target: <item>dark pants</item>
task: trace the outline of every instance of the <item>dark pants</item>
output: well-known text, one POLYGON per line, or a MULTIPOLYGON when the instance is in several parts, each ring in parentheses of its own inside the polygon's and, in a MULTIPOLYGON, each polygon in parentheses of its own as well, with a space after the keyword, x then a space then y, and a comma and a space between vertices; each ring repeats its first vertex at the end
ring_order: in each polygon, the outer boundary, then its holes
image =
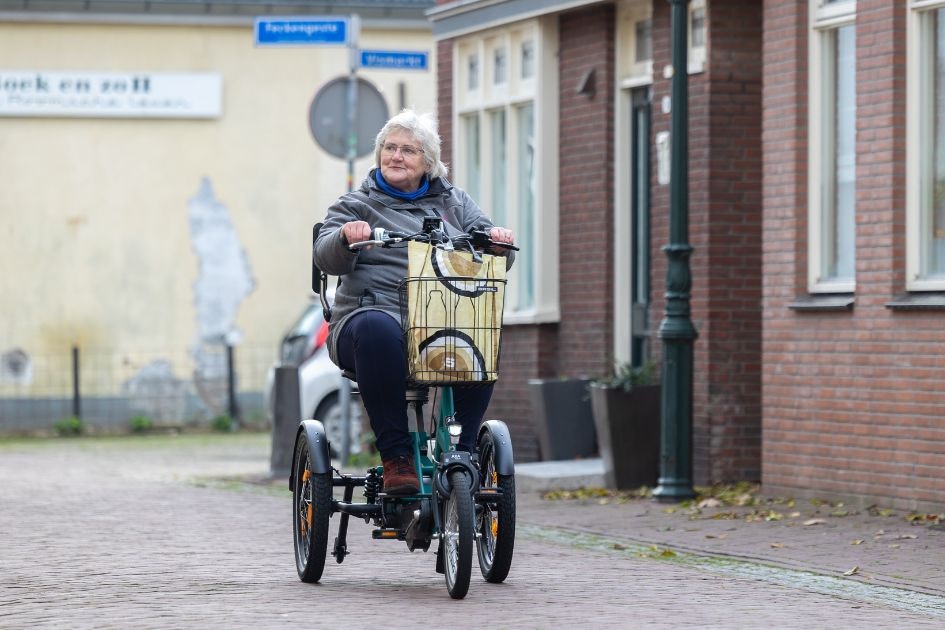
MULTIPOLYGON (((355 315, 345 323, 337 343, 338 356, 341 368, 355 372, 362 401, 367 412, 376 438, 376 446, 383 460, 402 455, 412 455, 413 449, 409 430, 405 395, 407 375, 404 338, 400 324, 387 314, 377 311, 365 311, 355 315)), ((463 426, 458 449, 471 452, 475 450, 476 434, 491 398, 493 388, 492 384, 474 388, 455 388, 453 392, 456 418, 463 426)))

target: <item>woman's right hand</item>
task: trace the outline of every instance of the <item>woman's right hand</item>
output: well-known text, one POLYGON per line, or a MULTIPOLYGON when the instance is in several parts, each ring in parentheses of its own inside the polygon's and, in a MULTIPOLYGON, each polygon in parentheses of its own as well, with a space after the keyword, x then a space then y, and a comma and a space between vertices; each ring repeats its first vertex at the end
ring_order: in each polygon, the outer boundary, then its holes
POLYGON ((363 241, 370 240, 372 232, 368 223, 364 221, 352 221, 344 224, 341 229, 345 241, 349 245, 363 241))

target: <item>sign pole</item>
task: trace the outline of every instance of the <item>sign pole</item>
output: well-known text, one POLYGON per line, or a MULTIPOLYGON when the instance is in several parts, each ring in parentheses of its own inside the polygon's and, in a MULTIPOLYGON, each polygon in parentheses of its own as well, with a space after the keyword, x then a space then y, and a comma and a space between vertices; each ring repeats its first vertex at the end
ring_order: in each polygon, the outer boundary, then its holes
MULTIPOLYGON (((349 17, 349 30, 347 44, 349 55, 349 71, 347 91, 347 115, 346 119, 347 155, 347 192, 352 192, 354 188, 354 173, 358 142, 357 124, 358 98, 358 81, 357 72, 359 61, 360 16, 354 14, 349 17)), ((339 396, 343 433, 340 457, 342 466, 347 465, 349 455, 351 451, 351 390, 350 381, 342 375, 339 396)))

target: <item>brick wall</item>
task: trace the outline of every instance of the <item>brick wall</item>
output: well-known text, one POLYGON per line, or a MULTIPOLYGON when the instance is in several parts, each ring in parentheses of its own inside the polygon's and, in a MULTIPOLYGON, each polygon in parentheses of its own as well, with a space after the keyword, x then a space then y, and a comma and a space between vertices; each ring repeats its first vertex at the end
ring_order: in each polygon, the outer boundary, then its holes
POLYGON ((840 312, 798 312, 787 307, 794 298, 806 295, 807 213, 806 195, 807 55, 806 3, 765 2, 764 28, 768 35, 764 50, 766 81, 763 124, 765 232, 764 299, 764 407, 763 482, 767 491, 880 504, 909 509, 940 510, 945 503, 945 396, 945 315, 940 311, 891 310, 885 304, 905 290, 905 10, 894 0, 858 0, 857 5, 857 135, 856 290, 853 310, 840 312))
MULTIPOLYGON (((693 403, 693 469, 695 483, 760 478, 761 434, 761 141, 761 7, 757 3, 717 0, 711 3, 708 39, 709 55, 703 72, 689 76, 689 242, 695 248, 690 261, 692 274, 691 304, 693 322, 700 334, 694 346, 693 403)), ((665 305, 664 294, 667 260, 660 248, 669 242, 669 187, 656 184, 654 163, 652 206, 652 295, 655 333, 665 305)), ((654 59, 653 132, 670 131, 671 114, 662 113, 662 98, 671 94, 671 80, 663 78, 662 67, 671 64, 671 27, 669 3, 654 3, 653 30, 654 59)), ((661 350, 659 339, 653 339, 657 355, 661 350)))
POLYGON ((559 114, 560 224, 560 337, 555 371, 542 376, 602 375, 611 368, 613 353, 613 252, 614 172, 614 9, 612 5, 601 5, 588 9, 564 13, 559 18, 560 110, 559 114), (591 94, 581 94, 576 90, 589 73, 593 73, 594 88, 591 94))

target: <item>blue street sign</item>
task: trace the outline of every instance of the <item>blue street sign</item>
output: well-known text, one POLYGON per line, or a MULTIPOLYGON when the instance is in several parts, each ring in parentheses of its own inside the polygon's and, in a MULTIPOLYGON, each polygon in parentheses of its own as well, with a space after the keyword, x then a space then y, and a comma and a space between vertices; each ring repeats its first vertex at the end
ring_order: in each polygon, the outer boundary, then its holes
POLYGON ((412 51, 369 50, 360 50, 360 66, 366 68, 408 70, 428 70, 428 56, 427 52, 412 51))
POLYGON ((260 17, 255 19, 254 34, 255 46, 298 46, 321 45, 346 45, 349 36, 348 17, 283 16, 281 17, 260 17))

